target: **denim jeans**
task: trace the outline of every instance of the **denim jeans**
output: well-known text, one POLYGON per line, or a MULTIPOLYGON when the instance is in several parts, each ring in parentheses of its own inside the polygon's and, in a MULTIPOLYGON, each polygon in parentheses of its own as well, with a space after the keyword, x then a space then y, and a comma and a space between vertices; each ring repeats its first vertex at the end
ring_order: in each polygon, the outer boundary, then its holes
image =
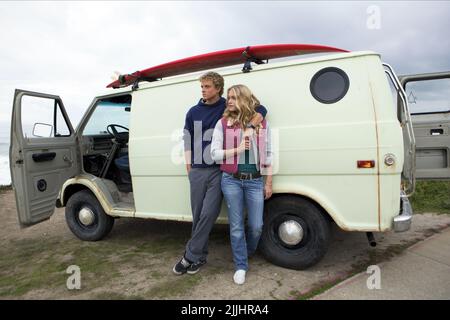
POLYGON ((262 177, 250 180, 240 180, 227 173, 223 172, 221 183, 222 190, 228 209, 228 216, 230 228, 230 235, 233 258, 236 270, 248 270, 248 255, 252 254, 256 251, 262 231, 263 223, 264 195, 264 182, 262 177), (248 231, 246 237, 245 230, 245 224, 244 205, 247 210, 248 222, 248 231))

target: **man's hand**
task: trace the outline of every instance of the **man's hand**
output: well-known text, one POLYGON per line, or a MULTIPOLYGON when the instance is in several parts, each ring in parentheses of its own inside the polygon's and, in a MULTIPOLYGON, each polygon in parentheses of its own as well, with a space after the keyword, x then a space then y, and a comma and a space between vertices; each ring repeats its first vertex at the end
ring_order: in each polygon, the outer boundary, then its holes
POLYGON ((192 167, 191 162, 191 151, 189 150, 190 151, 185 151, 184 155, 185 157, 185 161, 187 173, 189 174, 190 171, 192 167))
POLYGON ((264 120, 264 118, 261 114, 257 112, 253 117, 250 122, 256 127, 257 126, 264 120))

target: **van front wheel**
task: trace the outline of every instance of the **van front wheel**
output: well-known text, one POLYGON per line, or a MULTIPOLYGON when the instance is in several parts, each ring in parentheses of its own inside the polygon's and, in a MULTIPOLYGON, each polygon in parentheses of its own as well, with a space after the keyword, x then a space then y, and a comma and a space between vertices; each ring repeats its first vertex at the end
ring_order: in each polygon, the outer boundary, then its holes
POLYGON ((67 202, 65 213, 66 221, 69 228, 79 239, 87 241, 98 241, 105 237, 112 229, 114 222, 114 218, 106 214, 96 197, 89 190, 82 190, 72 195, 67 202))
POLYGON ((267 260, 277 265, 291 269, 302 270, 312 266, 321 260, 327 251, 330 239, 330 223, 318 207, 306 199, 294 196, 280 196, 274 198, 266 203, 264 211, 264 228, 260 243, 260 250, 267 260))

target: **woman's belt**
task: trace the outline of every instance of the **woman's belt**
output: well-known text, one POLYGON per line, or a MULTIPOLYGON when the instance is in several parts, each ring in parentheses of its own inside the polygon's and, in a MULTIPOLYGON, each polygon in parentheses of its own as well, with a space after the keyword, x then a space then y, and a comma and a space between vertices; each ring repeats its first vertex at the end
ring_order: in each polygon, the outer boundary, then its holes
POLYGON ((254 173, 238 172, 233 174, 233 177, 242 180, 247 180, 256 179, 262 177, 262 175, 258 172, 254 173))

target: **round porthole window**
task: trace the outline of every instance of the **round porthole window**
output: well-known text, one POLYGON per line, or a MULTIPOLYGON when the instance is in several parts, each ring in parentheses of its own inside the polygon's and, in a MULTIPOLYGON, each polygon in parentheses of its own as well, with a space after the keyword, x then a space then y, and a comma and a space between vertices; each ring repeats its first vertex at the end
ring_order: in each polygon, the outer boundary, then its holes
POLYGON ((342 99, 346 94, 348 90, 349 86, 349 79, 346 73, 342 70, 338 68, 334 67, 329 67, 321 70, 316 73, 313 77, 310 84, 310 90, 312 94, 315 99, 322 103, 329 104, 334 103, 342 99))

